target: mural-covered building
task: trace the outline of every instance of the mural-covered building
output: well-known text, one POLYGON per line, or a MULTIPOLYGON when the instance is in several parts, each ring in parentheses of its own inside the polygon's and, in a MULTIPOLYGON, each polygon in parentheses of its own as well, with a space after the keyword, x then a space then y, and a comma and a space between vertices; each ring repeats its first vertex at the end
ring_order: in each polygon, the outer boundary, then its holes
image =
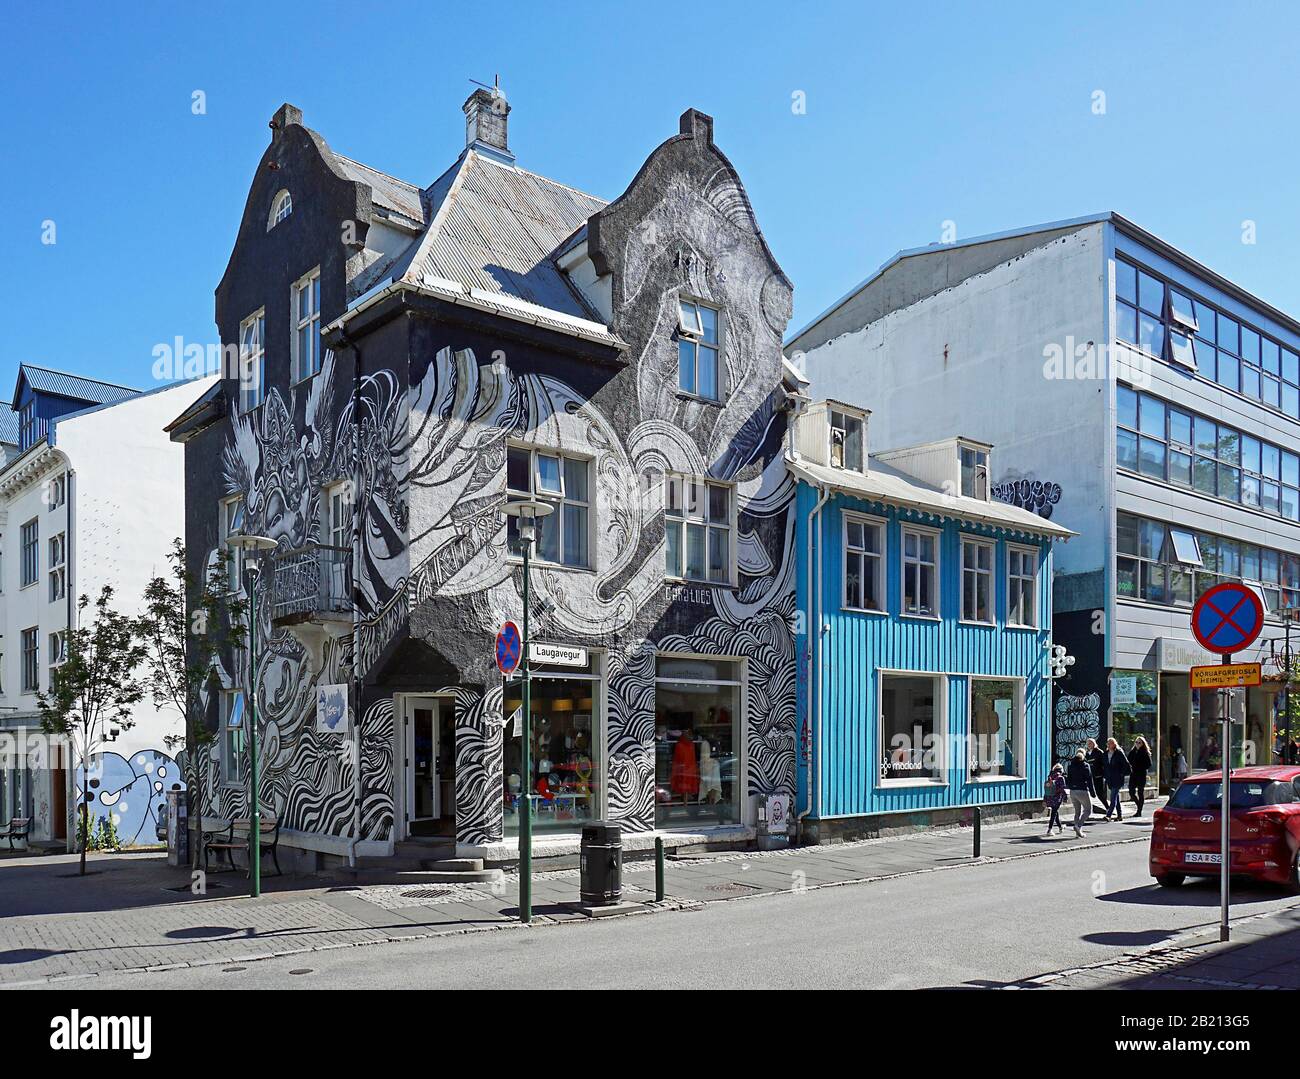
MULTIPOLYGON (((169 575, 168 551, 183 532, 183 454, 163 433, 164 424, 211 379, 146 392, 25 363, 19 367, 9 422, 0 432, 6 460, 0 470, 0 733, 23 751, 0 768, 0 826, 15 817, 30 818, 33 843, 59 846, 68 842, 74 806, 80 803, 81 764, 43 736, 36 693, 48 691, 51 669, 62 660, 66 631, 75 623, 78 596, 97 598, 103 585, 114 588, 114 609, 131 616, 143 615, 145 588, 154 575, 169 575)), ((148 697, 132 710, 132 725, 108 724, 108 739, 91 758, 91 825, 110 819, 123 844, 156 843, 167 791, 184 787, 169 741, 185 734, 179 713, 158 709, 148 697)))
MULTIPOLYGON (((788 403, 780 341, 791 309, 791 286, 767 248, 736 170, 714 144, 712 119, 692 109, 612 204, 520 168, 506 138, 510 107, 499 91, 478 90, 465 102, 466 145, 449 169, 427 186, 405 183, 335 153, 291 105, 277 111, 215 307, 222 342, 240 344, 242 366, 170 425, 186 449, 187 536, 196 574, 222 559, 228 534, 259 533, 278 541, 259 586, 257 700, 261 737, 261 803, 282 822, 282 843, 312 856, 386 855, 411 837, 443 836, 463 855, 511 859, 522 794, 535 793, 539 850, 572 850, 583 820, 619 820, 635 842, 657 829, 699 842, 752 836, 761 799, 794 791, 793 492, 783 459, 788 403), (521 745, 510 718, 521 695, 495 668, 493 641, 501 622, 521 617, 522 565, 503 507, 525 497, 552 503, 532 561, 534 775, 520 775, 521 745), (345 685, 353 706, 346 729, 317 718, 317 689, 345 685)), ((208 721, 218 736, 204 751, 208 818, 245 812, 246 776, 240 736, 246 678, 233 654, 214 671, 208 721)), ((238 563, 229 563, 231 588, 248 587, 238 563)))
POLYGON ((1071 539, 1071 531, 1029 510, 991 498, 988 477, 994 446, 960 437, 871 452, 868 434, 878 417, 843 401, 820 400, 805 409, 796 421, 790 469, 798 483, 796 540, 799 654, 801 659, 798 816, 800 837, 817 843, 958 820, 966 808, 979 805, 1004 816, 1039 811, 1043 783, 1052 762, 1050 656, 1053 541, 1071 539))
POLYGON ((1269 764, 1291 736, 1280 705, 1281 677, 1272 657, 1286 635, 1279 612, 1300 603, 1300 323, 1118 214, 1107 213, 901 253, 788 341, 788 353, 802 353, 813 388, 868 401, 877 409, 877 436, 888 445, 923 441, 957 429, 999 446, 992 494, 1065 525, 1080 535, 1057 553, 1054 599, 1054 638, 1078 658, 1056 701, 1057 757, 1065 756, 1086 737, 1114 734, 1127 747, 1141 733, 1153 748, 1160 786, 1167 787, 1180 752, 1192 770, 1218 765, 1214 695, 1189 688, 1189 667, 1218 660, 1195 644, 1190 628, 1190 606, 1209 586, 1230 579, 1255 585, 1270 612, 1261 640, 1237 660, 1265 662, 1266 686, 1232 694, 1239 757, 1269 764))

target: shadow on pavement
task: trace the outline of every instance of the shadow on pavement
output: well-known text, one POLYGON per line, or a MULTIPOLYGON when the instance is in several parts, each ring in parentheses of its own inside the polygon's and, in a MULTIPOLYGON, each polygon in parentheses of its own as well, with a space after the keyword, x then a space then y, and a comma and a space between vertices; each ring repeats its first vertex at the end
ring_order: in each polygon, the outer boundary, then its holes
MULTIPOLYGON (((1103 894, 1097 897, 1098 901, 1149 906, 1218 908, 1220 900, 1218 879, 1191 879, 1179 888, 1163 888, 1155 883, 1103 894)), ((1244 885, 1234 881, 1231 894, 1233 908, 1243 905, 1273 902, 1287 893, 1282 889, 1259 884, 1244 885)))

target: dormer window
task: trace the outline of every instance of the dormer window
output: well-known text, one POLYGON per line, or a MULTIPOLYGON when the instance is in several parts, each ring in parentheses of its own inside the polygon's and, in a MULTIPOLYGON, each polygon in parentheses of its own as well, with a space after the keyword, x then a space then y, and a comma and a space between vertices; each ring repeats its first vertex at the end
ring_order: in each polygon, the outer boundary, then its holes
POLYGON ((273 228, 286 218, 291 215, 293 209, 291 196, 288 191, 284 190, 277 195, 273 202, 268 231, 273 228))
POLYGON ((719 401, 721 397, 719 370, 721 312, 693 300, 681 299, 679 305, 678 345, 679 351, 679 391, 713 401, 719 401))
POLYGON ((832 467, 859 472, 864 471, 864 421, 862 416, 832 408, 829 412, 829 462, 832 467))
POLYGON ((988 454, 985 450, 963 445, 959 448, 960 460, 960 492, 962 496, 988 501, 989 497, 988 462, 988 454))

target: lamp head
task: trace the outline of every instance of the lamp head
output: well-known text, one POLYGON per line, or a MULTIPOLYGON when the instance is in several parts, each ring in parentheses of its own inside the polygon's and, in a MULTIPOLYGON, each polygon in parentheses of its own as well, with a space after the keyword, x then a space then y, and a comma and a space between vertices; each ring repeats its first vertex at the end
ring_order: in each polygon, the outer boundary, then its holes
POLYGON ((532 543, 536 538, 538 523, 544 518, 554 512, 554 507, 548 503, 536 501, 522 500, 508 502, 505 508, 506 515, 517 519, 520 538, 525 542, 532 543))

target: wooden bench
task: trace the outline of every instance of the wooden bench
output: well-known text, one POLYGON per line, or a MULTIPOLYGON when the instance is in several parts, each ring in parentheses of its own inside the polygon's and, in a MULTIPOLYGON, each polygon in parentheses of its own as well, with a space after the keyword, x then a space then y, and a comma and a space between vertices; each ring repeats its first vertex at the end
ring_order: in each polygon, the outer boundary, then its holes
POLYGON ((25 849, 29 849, 29 836, 31 825, 31 817, 22 817, 20 818, 12 818, 8 824, 5 831, 0 832, 0 838, 6 838, 9 843, 9 850, 14 850, 14 839, 21 839, 25 849))
MULTIPOLYGON (((234 858, 234 852, 247 850, 249 846, 248 835, 252 822, 247 818, 238 818, 229 821, 224 829, 213 832, 204 832, 202 837, 204 869, 208 870, 209 851, 216 851, 218 859, 223 851, 232 871, 237 868, 234 858), (244 839, 236 839, 236 830, 242 831, 244 839)), ((280 827, 278 819, 264 815, 260 819, 260 839, 259 848, 261 853, 270 853, 278 875, 283 875, 278 862, 278 842, 280 827)))

